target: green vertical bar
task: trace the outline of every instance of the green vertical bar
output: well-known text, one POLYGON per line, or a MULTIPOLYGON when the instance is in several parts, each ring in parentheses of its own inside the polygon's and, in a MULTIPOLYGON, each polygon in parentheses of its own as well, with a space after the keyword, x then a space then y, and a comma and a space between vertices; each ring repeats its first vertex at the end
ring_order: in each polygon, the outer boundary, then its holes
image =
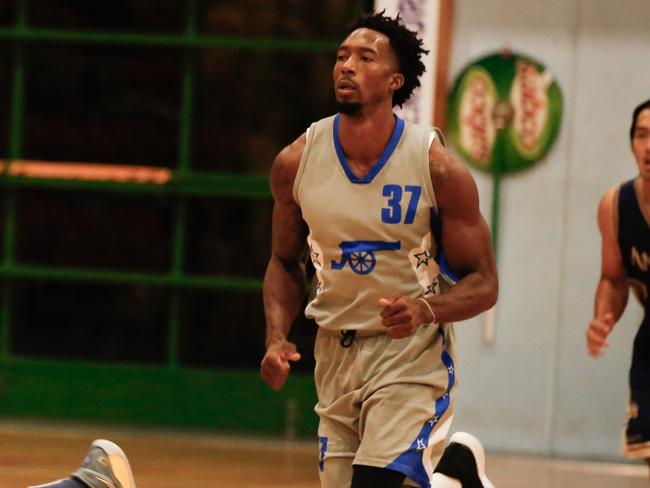
POLYGON ((17 0, 16 7, 16 27, 25 27, 27 24, 27 0, 17 0))
MULTIPOLYGON (((192 48, 186 48, 184 55, 184 63, 181 100, 179 142, 178 167, 178 173, 182 175, 189 172, 190 166, 191 139, 194 74, 194 62, 195 54, 192 48)), ((175 203, 171 271, 173 275, 179 277, 183 275, 184 254, 187 212, 187 202, 183 196, 179 196, 175 203)), ((168 366, 173 368, 179 366, 179 339, 180 329, 181 299, 179 290, 175 289, 171 291, 168 330, 168 366)), ((196 0, 188 0, 187 5, 185 38, 191 38, 196 36, 196 0)))
MULTIPOLYGON (((2 295, 0 303, 1 307, 0 320, 0 359, 5 360, 10 358, 11 354, 11 332, 12 310, 12 288, 9 280, 2 282, 2 295)), ((13 267, 13 262, 15 235, 15 190, 11 189, 7 193, 5 201, 4 249, 4 254, 2 262, 2 266, 6 269, 13 267)))
MULTIPOLYGON (((23 46, 19 45, 15 49, 14 67, 13 74, 10 126, 9 145, 9 165, 15 160, 21 157, 22 149, 22 145, 24 98, 24 75, 23 46)), ((11 189, 7 191, 6 200, 5 230, 4 241, 4 255, 3 262, 4 266, 10 267, 13 263, 15 252, 15 190, 11 189)))
MULTIPOLYGON (((192 125, 193 92, 195 68, 195 53, 193 48, 186 48, 184 55, 184 65, 182 83, 182 90, 180 120, 179 153, 179 162, 178 169, 181 174, 189 171, 190 161, 191 133, 192 125)), ((196 36, 196 0, 189 0, 187 4, 187 21, 185 33, 185 38, 192 38, 196 36)))
MULTIPOLYGON (((20 158, 22 151, 23 117, 24 107, 24 70, 23 47, 19 41, 14 48, 14 61, 12 91, 10 128, 9 141, 9 157, 8 166, 12 161, 20 158)), ((14 263, 16 236, 16 193, 14 189, 8 189, 5 199, 4 246, 4 253, 1 265, 6 269, 12 268, 14 263)), ((2 284, 2 290, 0 318, 0 359, 10 359, 11 351, 12 291, 11 284, 7 281, 2 284)), ((26 0, 17 0, 16 28, 21 29, 26 25, 27 11, 26 0)))
POLYGON ((507 135, 504 130, 497 130, 496 139, 494 144, 492 157, 493 163, 492 171, 493 177, 493 192, 491 218, 492 243, 495 259, 498 257, 498 253, 500 224, 501 190, 502 177, 506 174, 507 168, 506 163, 508 156, 505 149, 508 146, 507 135))
MULTIPOLYGON (((0 359, 5 360, 11 358, 11 332, 12 310, 12 289, 10 281, 2 282, 2 289, 0 321, 0 359)), ((13 264, 15 235, 15 190, 9 189, 5 199, 5 223, 4 230, 5 234, 4 243, 4 253, 2 265, 5 269, 13 268, 13 264)))
MULTIPOLYGON (((173 239, 172 248, 172 274, 177 277, 181 277, 183 272, 187 202, 181 197, 175 202, 174 217, 173 239)), ((176 288, 171 290, 169 315, 167 363, 169 367, 174 368, 179 366, 179 344, 180 324, 181 302, 181 292, 176 288)))

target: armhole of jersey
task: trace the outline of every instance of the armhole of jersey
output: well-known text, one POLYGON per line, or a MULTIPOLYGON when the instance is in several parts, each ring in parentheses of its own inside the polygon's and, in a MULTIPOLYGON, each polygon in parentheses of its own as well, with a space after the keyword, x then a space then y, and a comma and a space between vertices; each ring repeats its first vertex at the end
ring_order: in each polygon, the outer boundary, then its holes
POLYGON ((431 177, 430 166, 429 151, 430 147, 434 140, 438 139, 444 147, 444 138, 438 128, 430 128, 426 138, 424 164, 424 180, 426 183, 426 188, 433 207, 437 210, 437 202, 431 177))
POLYGON ((444 136, 442 132, 439 128, 435 127, 431 128, 430 140, 429 144, 431 144, 436 137, 440 143, 441 143, 443 147, 446 147, 446 142, 444 136))
POLYGON ((299 187, 300 181, 304 172, 313 137, 315 130, 315 123, 306 129, 306 141, 304 149, 301 158, 292 189, 294 201, 300 206, 299 195, 299 187))
POLYGON ((638 209, 643 221, 650 227, 650 212, 642 205, 644 192, 641 187, 642 182, 639 177, 633 179, 632 187, 633 191, 632 193, 634 198, 633 199, 638 209))

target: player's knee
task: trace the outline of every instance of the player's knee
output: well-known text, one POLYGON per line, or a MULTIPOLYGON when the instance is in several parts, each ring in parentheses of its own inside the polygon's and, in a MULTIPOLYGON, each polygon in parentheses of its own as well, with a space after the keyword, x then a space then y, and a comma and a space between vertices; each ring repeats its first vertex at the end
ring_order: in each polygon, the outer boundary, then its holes
POLYGON ((405 479, 405 475, 399 472, 390 469, 361 465, 353 465, 353 474, 351 488, 402 488, 405 479))

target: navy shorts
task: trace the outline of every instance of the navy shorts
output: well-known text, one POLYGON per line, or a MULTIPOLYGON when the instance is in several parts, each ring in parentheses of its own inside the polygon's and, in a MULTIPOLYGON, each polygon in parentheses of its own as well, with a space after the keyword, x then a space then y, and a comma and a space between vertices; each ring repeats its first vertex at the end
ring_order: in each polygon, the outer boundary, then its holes
POLYGON ((646 392, 641 392, 632 390, 628 409, 627 424, 625 431, 625 444, 624 449, 627 456, 632 459, 645 459, 650 458, 650 393, 646 392))
POLYGON ((650 459, 650 320, 644 320, 635 338, 633 352, 633 356, 629 379, 630 383, 630 397, 625 434, 625 443, 624 450, 626 455, 633 459, 650 459))

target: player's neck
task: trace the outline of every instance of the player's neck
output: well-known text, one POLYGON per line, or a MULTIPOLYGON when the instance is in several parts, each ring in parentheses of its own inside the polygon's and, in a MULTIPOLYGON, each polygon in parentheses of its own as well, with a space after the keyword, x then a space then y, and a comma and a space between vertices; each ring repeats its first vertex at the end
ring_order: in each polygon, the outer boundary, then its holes
POLYGON ((390 106, 378 108, 373 110, 364 108, 360 114, 356 115, 339 114, 339 140, 348 161, 360 166, 369 167, 375 163, 387 146, 396 124, 396 119, 390 106))

